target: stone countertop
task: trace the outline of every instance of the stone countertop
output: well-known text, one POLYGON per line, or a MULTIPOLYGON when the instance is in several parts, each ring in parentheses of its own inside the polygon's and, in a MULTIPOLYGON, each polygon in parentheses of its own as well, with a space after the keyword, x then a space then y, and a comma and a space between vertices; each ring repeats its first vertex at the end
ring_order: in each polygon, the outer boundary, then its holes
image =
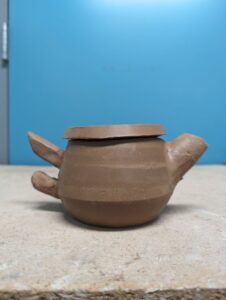
MULTIPOLYGON (((31 174, 36 170, 41 169, 51 175, 57 175, 57 170, 51 167, 30 167, 0 166, 0 291, 6 295, 11 292, 53 292, 62 291, 66 293, 73 291, 78 299, 85 298, 89 295, 102 295, 112 293, 132 293, 136 291, 146 294, 152 294, 156 291, 160 292, 170 290, 197 290, 216 289, 221 293, 222 299, 226 299, 226 228, 226 166, 198 166, 193 168, 178 185, 168 205, 162 214, 156 221, 141 227, 121 230, 99 228, 85 225, 73 219, 64 211, 60 201, 38 192, 32 188, 30 181, 31 174)), ((2 294, 1 299, 15 299, 9 297, 2 294)), ((62 299, 53 297, 47 299, 62 299)))

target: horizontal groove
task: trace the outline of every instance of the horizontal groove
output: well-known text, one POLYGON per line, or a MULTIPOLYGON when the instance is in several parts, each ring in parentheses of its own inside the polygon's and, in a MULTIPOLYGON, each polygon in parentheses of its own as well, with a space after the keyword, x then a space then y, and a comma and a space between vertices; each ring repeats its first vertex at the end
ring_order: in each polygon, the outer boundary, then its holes
POLYGON ((143 169, 166 168, 167 170, 167 165, 164 163, 138 164, 118 164, 96 164, 92 163, 88 164, 84 163, 75 163, 77 164, 73 164, 73 166, 84 168, 90 167, 93 168, 102 168, 123 169, 121 168, 128 169, 134 169, 132 168, 143 169))

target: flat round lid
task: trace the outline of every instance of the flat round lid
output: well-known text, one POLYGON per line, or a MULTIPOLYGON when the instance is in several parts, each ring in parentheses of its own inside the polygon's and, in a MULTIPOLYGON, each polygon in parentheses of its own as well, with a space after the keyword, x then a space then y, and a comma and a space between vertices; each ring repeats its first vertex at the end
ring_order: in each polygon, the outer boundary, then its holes
POLYGON ((154 136, 156 137, 165 134, 165 130, 161 125, 157 124, 138 124, 134 125, 127 124, 129 125, 117 125, 97 126, 75 127, 67 129, 64 135, 64 138, 69 139, 105 139, 122 138, 137 137, 154 136))

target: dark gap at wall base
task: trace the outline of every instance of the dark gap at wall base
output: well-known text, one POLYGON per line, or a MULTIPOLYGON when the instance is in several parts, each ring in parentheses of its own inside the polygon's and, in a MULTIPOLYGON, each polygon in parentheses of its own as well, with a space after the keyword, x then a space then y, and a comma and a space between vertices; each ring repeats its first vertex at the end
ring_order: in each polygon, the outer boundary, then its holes
POLYGON ((218 289, 201 289, 197 288, 195 289, 171 290, 166 290, 150 292, 146 292, 143 290, 130 290, 126 291, 120 290, 114 290, 106 292, 92 292, 84 290, 72 291, 63 291, 65 290, 52 291, 0 291, 0 299, 3 300, 35 300, 39 299, 46 300, 58 300, 62 299, 73 300, 79 300, 83 299, 92 300, 108 300, 115 299, 136 300, 155 300, 159 299, 164 300, 173 300, 178 299, 189 300, 193 299, 202 300, 222 300, 226 299, 226 288, 218 289))

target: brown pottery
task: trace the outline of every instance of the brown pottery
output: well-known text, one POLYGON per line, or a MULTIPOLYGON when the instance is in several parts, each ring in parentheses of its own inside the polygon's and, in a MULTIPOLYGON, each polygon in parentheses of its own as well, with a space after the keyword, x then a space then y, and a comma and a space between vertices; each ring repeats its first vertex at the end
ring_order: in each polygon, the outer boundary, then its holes
POLYGON ((184 134, 171 142, 166 142, 158 137, 164 134, 164 128, 160 125, 113 125, 109 126, 76 127, 68 129, 65 134, 65 138, 68 139, 68 146, 64 151, 33 133, 28 133, 29 138, 33 151, 38 155, 59 169, 59 179, 52 178, 40 171, 34 173, 32 177, 32 184, 39 191, 61 199, 67 210, 76 218, 86 223, 102 226, 121 227, 142 224, 156 218, 166 205, 177 183, 182 177, 195 163, 207 148, 206 143, 199 137, 189 134, 184 134))

